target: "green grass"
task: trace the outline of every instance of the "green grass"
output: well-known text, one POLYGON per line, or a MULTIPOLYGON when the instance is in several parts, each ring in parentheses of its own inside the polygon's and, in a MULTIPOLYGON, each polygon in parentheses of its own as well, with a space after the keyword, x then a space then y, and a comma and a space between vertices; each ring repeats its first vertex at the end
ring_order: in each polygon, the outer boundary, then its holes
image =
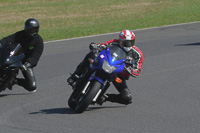
POLYGON ((118 32, 125 29, 129 29, 133 30, 143 28, 151 27, 174 24, 198 21, 200 21, 200 0, 94 0, 28 0, 1 0, 0 5, 0 39, 15 32, 23 29, 24 24, 25 20, 31 17, 38 19, 40 23, 41 27, 39 32, 45 41, 57 40, 62 39, 84 36, 92 35, 115 32, 118 32))

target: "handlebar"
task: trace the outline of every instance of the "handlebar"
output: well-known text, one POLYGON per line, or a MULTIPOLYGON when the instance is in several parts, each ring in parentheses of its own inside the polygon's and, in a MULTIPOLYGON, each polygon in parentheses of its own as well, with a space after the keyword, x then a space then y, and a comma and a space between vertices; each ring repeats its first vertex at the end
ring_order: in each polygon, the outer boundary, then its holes
POLYGON ((132 71, 129 69, 131 68, 129 68, 125 66, 126 67, 124 67, 127 72, 133 77, 136 77, 132 75, 132 71))

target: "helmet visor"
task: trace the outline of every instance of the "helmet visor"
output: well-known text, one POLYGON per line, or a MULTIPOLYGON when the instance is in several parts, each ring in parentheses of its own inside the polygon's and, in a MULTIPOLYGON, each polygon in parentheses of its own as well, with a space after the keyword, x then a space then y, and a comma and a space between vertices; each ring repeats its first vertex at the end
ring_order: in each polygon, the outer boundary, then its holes
POLYGON ((26 31, 29 35, 33 37, 34 36, 38 33, 39 29, 40 28, 34 27, 36 28, 32 28, 26 31))
POLYGON ((123 46, 126 47, 132 47, 134 45, 135 41, 136 40, 124 40, 126 41, 122 41, 123 46))

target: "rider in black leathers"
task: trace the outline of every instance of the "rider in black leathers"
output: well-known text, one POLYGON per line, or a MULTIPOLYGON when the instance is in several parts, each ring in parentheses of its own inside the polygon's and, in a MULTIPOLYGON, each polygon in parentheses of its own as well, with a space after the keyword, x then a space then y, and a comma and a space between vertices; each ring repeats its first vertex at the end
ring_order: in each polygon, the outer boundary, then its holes
POLYGON ((35 92, 37 87, 36 82, 35 75, 33 69, 34 66, 35 68, 43 52, 44 46, 43 40, 41 36, 38 34, 39 30, 39 23, 36 19, 32 18, 26 20, 24 26, 24 30, 19 31, 0 40, 0 45, 3 45, 8 44, 10 48, 11 47, 15 47, 18 42, 22 47, 25 57, 22 62, 23 64, 21 68, 20 68, 25 79, 17 78, 9 84, 8 88, 11 89, 14 84, 18 84, 18 85, 23 87, 27 90, 31 92, 35 92))

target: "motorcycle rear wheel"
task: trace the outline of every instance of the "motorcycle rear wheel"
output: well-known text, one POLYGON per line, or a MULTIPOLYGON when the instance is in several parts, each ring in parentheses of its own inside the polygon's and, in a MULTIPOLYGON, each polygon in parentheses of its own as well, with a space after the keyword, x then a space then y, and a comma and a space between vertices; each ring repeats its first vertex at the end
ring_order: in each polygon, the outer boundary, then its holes
POLYGON ((83 113, 88 106, 92 103, 92 101, 97 94, 99 90, 101 87, 101 83, 95 80, 93 80, 88 87, 86 94, 82 96, 79 98, 79 102, 77 104, 75 109, 76 113, 83 113))

